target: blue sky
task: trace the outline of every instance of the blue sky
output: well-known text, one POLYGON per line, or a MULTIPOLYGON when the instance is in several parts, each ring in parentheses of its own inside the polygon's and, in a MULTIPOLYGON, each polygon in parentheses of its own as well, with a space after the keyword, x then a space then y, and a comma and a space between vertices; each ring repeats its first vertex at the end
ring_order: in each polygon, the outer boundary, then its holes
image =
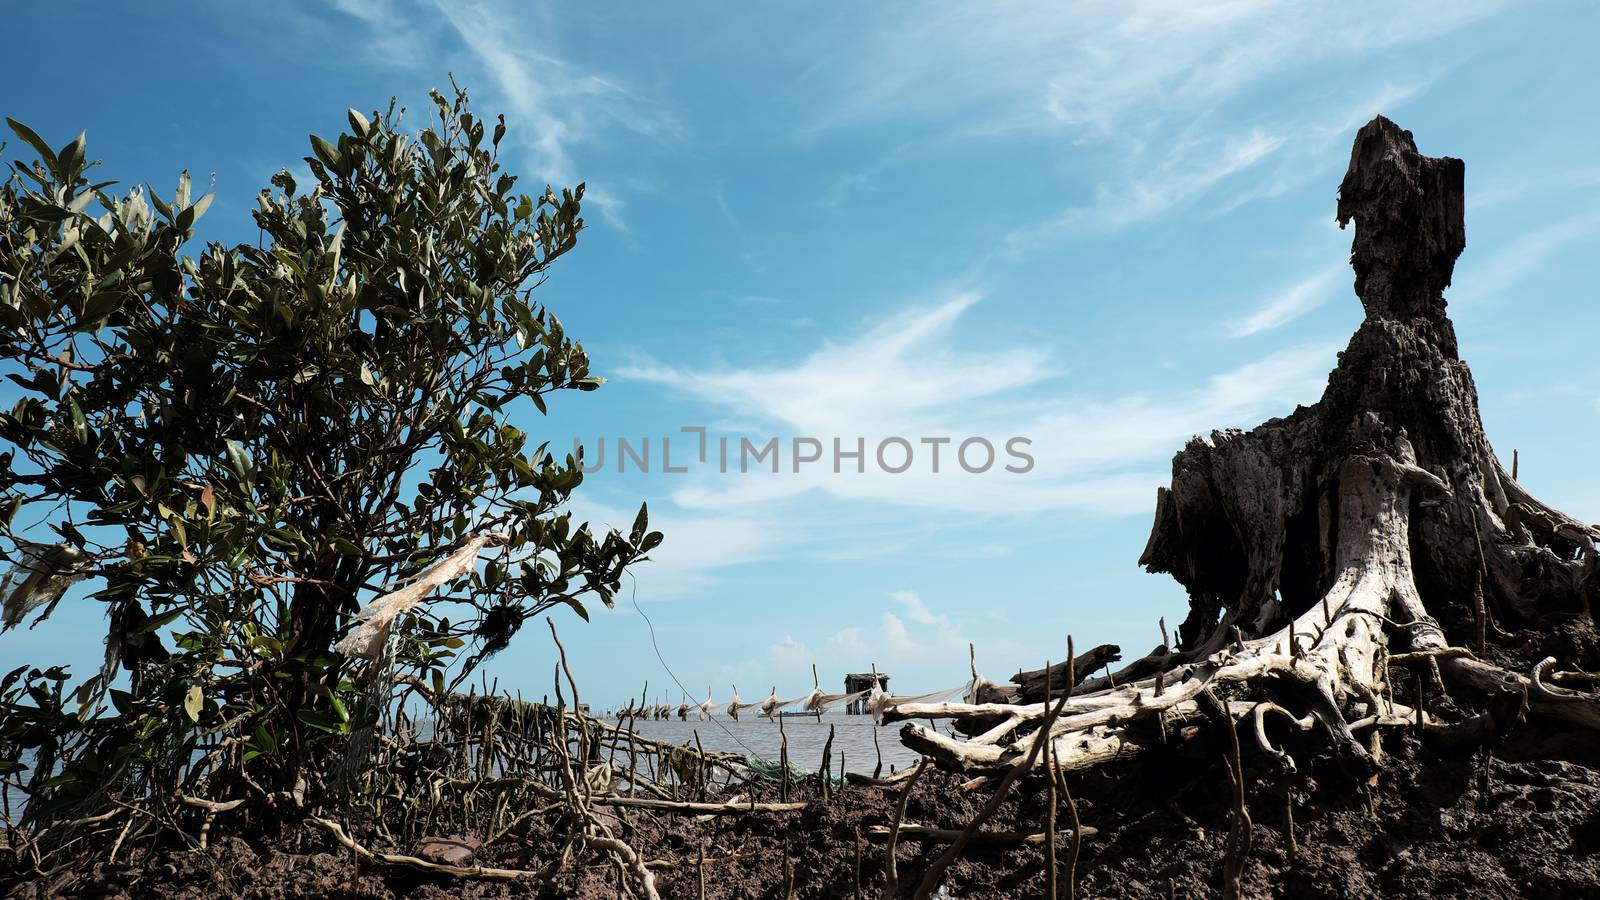
MULTIPOLYGON (((253 196, 278 167, 301 168, 308 133, 337 133, 346 107, 381 108, 392 94, 414 109, 453 72, 482 113, 508 117, 507 160, 530 186, 588 181, 587 232, 542 295, 611 383, 554 404, 549 420, 517 423, 557 444, 678 435, 685 425, 735 437, 1028 436, 1037 464, 1030 473, 780 473, 595 473, 584 486, 579 514, 625 528, 641 499, 668 540, 635 583, 670 667, 692 691, 803 694, 814 661, 827 683, 874 662, 908 692, 949 687, 965 679, 968 640, 990 678, 1062 657, 1067 634, 1142 654, 1187 606, 1177 584, 1136 567, 1171 456, 1194 432, 1255 423, 1313 400, 1360 315, 1333 206, 1355 128, 1378 112, 1413 130, 1423 151, 1467 160, 1468 244, 1448 298, 1497 449, 1520 449, 1524 484, 1586 521, 1600 520, 1600 488, 1589 472, 1600 423, 1594 291, 1600 218, 1600 98, 1591 61, 1600 12, 1583 2, 1347 4, 1150 2, 1009 4, 668 4, 609 9, 597 4, 375 0, 310 4, 53 2, 7 10, 9 77, 0 110, 62 144, 83 128, 108 177, 168 186, 183 168, 217 182, 207 238, 250 241, 253 196)), ((616 612, 560 622, 587 700, 605 705, 670 684, 626 595, 616 612)), ((94 663, 105 627, 100 608, 83 602, 31 632, 0 636, 0 663, 94 663)), ((489 672, 527 695, 547 691, 552 649, 531 627, 489 672)))

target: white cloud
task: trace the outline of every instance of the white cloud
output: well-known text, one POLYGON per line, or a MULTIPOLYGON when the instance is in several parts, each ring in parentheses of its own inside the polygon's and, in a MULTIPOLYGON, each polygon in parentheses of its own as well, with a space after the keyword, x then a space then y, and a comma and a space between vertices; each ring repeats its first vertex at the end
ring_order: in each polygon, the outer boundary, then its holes
POLYGON ((948 5, 931 9, 879 8, 858 23, 855 38, 809 49, 819 58, 798 86, 822 98, 812 124, 812 134, 892 124, 907 140, 875 166, 843 173, 827 196, 836 199, 919 144, 1024 136, 1057 142, 1082 181, 1066 191, 1088 189, 1091 199, 1012 230, 996 253, 1007 257, 1062 232, 1116 230, 1163 218, 1227 187, 1227 196, 1207 211, 1215 214, 1298 187, 1340 162, 1326 137, 1396 108, 1429 87, 1460 55, 1448 50, 1429 54, 1425 66, 1391 64, 1379 55, 1389 49, 1427 42, 1498 12, 1508 1, 1316 4, 1260 0, 1197 4, 1180 0, 1132 0, 1125 2, 1012 4, 1003 16, 982 5, 948 5), (1256 95, 1290 79, 1318 79, 1318 89, 1299 92, 1292 113, 1263 121, 1256 95))
POLYGON ((461 40, 495 82, 500 97, 507 103, 519 126, 509 137, 528 152, 540 179, 566 184, 574 180, 570 146, 572 142, 592 136, 592 124, 585 110, 625 107, 632 100, 626 91, 602 75, 577 71, 563 60, 535 48, 545 46, 544 42, 528 40, 533 34, 550 34, 550 29, 499 3, 438 0, 438 7, 461 40))
POLYGON ((860 626, 849 626, 837 631, 827 639, 824 648, 829 654, 849 659, 858 659, 872 655, 875 645, 867 641, 865 629, 860 626))
POLYGON ((739 217, 734 211, 727 197, 726 182, 719 178, 713 183, 712 197, 719 211, 731 227, 736 231, 744 232, 744 227, 739 217))
POLYGON ((1292 285, 1276 294, 1248 315, 1227 324, 1229 335, 1237 338, 1252 335, 1279 327, 1316 309, 1332 295, 1333 289, 1350 272, 1346 266, 1340 265, 1314 274, 1292 285))
POLYGON ((912 543, 908 541, 893 541, 884 543, 850 545, 838 550, 821 550, 816 553, 816 559, 828 562, 851 562, 888 556, 898 553, 911 547, 912 543))
POLYGON ((1472 213, 1516 201, 1526 202, 1534 198, 1546 204, 1551 193, 1566 196, 1590 190, 1600 185, 1600 165, 1561 166, 1554 168, 1539 160, 1531 161, 1518 159, 1508 167, 1509 172, 1490 173, 1483 183, 1471 183, 1467 185, 1466 208, 1470 218, 1472 213))
POLYGON ((776 666, 792 669, 809 665, 815 662, 815 656, 805 644, 797 641, 790 634, 785 634, 782 640, 769 645, 767 649, 770 662, 776 666))
MULTIPOLYGON (((1363 93, 1356 93, 1325 106, 1315 105, 1279 126, 1286 138, 1282 151, 1274 155, 1272 164, 1252 173, 1250 178, 1230 181, 1228 193, 1206 207, 1207 217, 1220 217, 1250 203, 1275 198, 1329 174, 1336 178, 1348 163, 1343 148, 1356 129, 1380 113, 1394 118, 1410 101, 1424 93, 1442 77, 1442 72, 1431 70, 1425 73, 1406 72, 1406 80, 1397 83, 1383 82, 1363 93)), ((1334 222, 1330 212, 1324 221, 1334 222)))
POLYGON ((1305 109, 1268 126, 1233 122, 1221 113, 1161 123, 1162 138, 1130 141, 1121 136, 1106 137, 1107 145, 1123 145, 1111 172, 1098 186, 1092 203, 1070 207, 1047 220, 1012 229, 1000 255, 1013 254, 1064 233, 1111 232, 1161 220, 1169 215, 1199 206, 1201 218, 1218 218, 1252 202, 1274 198, 1345 165, 1340 146, 1356 128, 1378 113, 1392 114, 1434 81, 1432 77, 1399 85, 1385 84, 1356 98, 1305 109))
POLYGON ((1242 137, 1189 137, 1163 148, 1160 157, 1131 179, 1101 187, 1093 204, 1070 208, 1050 222, 1013 232, 1012 242, 1025 237, 1035 238, 1059 231, 1083 228, 1115 230, 1159 218, 1172 209, 1187 206, 1232 176, 1253 167, 1277 153, 1284 146, 1286 138, 1254 128, 1242 137))
POLYGON ((896 591, 889 594, 889 600, 903 608, 904 616, 885 610, 880 613, 876 629, 868 629, 862 626, 849 626, 835 631, 823 644, 823 656, 833 667, 860 668, 876 663, 881 671, 923 663, 943 663, 945 667, 967 654, 968 638, 946 614, 934 614, 914 591, 896 591))
POLYGON ((694 371, 651 365, 624 366, 618 376, 666 385, 743 414, 750 414, 794 428, 797 434, 856 436, 864 423, 876 423, 870 433, 889 433, 935 409, 949 409, 1039 382, 1049 374, 1044 365, 1046 352, 1037 348, 1012 348, 1002 353, 982 354, 980 360, 960 356, 942 340, 965 311, 980 299, 977 293, 960 293, 939 302, 930 309, 893 316, 854 339, 842 343, 826 342, 793 367, 760 370, 694 371))
MULTIPOLYGON (((649 554, 650 560, 629 570, 637 581, 639 602, 681 598, 704 590, 711 585, 716 570, 760 561, 776 555, 790 538, 792 526, 769 511, 755 510, 701 514, 668 504, 651 503, 650 529, 664 533, 664 542, 649 554)), ((638 510, 603 504, 580 491, 569 504, 575 520, 592 524, 597 531, 611 528, 627 533, 638 510)))
POLYGON ((660 384, 707 402, 716 414, 735 416, 776 433, 816 437, 830 450, 834 437, 851 446, 859 435, 871 449, 885 436, 903 436, 927 458, 923 437, 986 437, 1000 452, 1011 437, 1027 437, 1037 466, 1027 474, 1005 473, 998 465, 983 475, 967 475, 952 463, 953 446, 945 448, 940 474, 921 464, 899 475, 869 467, 865 474, 818 464, 794 474, 786 461, 780 474, 689 477, 672 496, 679 507, 706 512, 773 510, 786 500, 815 490, 854 504, 879 504, 1000 515, 1066 510, 1103 515, 1146 513, 1173 450, 1193 435, 1229 425, 1248 425, 1318 397, 1339 345, 1329 342, 1291 347, 1210 377, 1199 387, 1155 396, 1132 392, 1109 398, 1071 394, 1048 364, 1048 350, 1032 344, 983 347, 964 334, 958 342, 953 331, 978 298, 968 293, 931 307, 897 315, 849 340, 825 343, 791 366, 696 370, 642 364, 620 371, 621 377, 660 384))
POLYGON ((949 622, 948 618, 944 616, 934 616, 916 592, 906 591, 897 591, 890 594, 890 599, 904 607, 909 618, 913 621, 925 624, 932 624, 948 626, 949 622))
POLYGON ((858 23, 854 40, 833 40, 814 67, 834 80, 807 78, 802 85, 813 92, 819 79, 831 89, 815 128, 823 130, 884 122, 931 121, 979 135, 1018 130, 1067 131, 1082 140, 1114 135, 1151 140, 1161 118, 1203 114, 1272 79, 1318 65, 1331 65, 1445 34, 1506 7, 1506 0, 1437 0, 1398 7, 1370 1, 1331 5, 1256 0, 1198 4, 1176 0, 1125 0, 1121 2, 1013 4, 1003 16, 982 5, 953 4, 930 9, 885 7, 858 23))
POLYGON ((1576 244, 1595 241, 1600 228, 1600 213, 1590 211, 1559 220, 1527 233, 1492 251, 1479 262, 1467 256, 1453 279, 1456 285, 1447 290, 1446 296, 1453 304, 1475 303, 1491 299, 1506 292, 1546 263, 1550 258, 1576 244))
MULTIPOLYGON (((596 185, 586 185, 584 200, 590 208, 599 210, 601 219, 623 236, 631 240, 632 230, 626 219, 625 213, 628 203, 622 197, 604 187, 596 185)), ((566 179, 547 179, 561 184, 566 179)))
POLYGON ((416 75, 437 80, 445 69, 456 71, 461 83, 472 88, 480 109, 504 108, 509 123, 503 150, 521 157, 516 166, 527 169, 530 193, 547 184, 562 188, 587 180, 586 198, 602 220, 628 239, 625 189, 639 189, 625 178, 605 179, 577 158, 582 149, 595 146, 618 130, 660 139, 677 140, 681 124, 658 101, 644 99, 614 76, 573 65, 554 49, 559 31, 544 7, 501 0, 334 0, 333 10, 358 20, 365 29, 358 52, 385 65, 412 68, 416 75), (451 35, 466 49, 470 59, 445 61, 455 52, 451 35))
MULTIPOLYGON (((334 12, 357 19, 368 30, 367 39, 361 42, 358 53, 365 59, 380 65, 391 66, 398 61, 408 61, 427 57, 430 49, 431 29, 415 16, 415 4, 406 0, 334 0, 329 4, 334 12)), ((303 21, 319 34, 326 34, 326 27, 319 25, 311 25, 309 18, 303 21)))
POLYGON ((357 18, 369 24, 381 24, 397 16, 395 4, 389 0, 331 0, 331 6, 338 11, 357 18))

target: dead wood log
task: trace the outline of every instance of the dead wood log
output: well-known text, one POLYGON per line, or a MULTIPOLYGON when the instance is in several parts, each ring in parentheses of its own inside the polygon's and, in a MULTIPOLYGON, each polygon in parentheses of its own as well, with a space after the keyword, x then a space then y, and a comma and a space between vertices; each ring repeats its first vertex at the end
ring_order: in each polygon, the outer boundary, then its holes
POLYGON ((403 865, 432 872, 460 877, 499 880, 511 880, 536 877, 539 873, 530 871, 479 866, 457 866, 431 862, 414 856, 373 851, 355 841, 339 823, 312 815, 307 820, 329 831, 340 844, 363 858, 399 865, 403 865))
MULTIPOLYGON (((1050 836, 1047 832, 1034 833, 1013 831, 986 831, 980 830, 970 835, 969 840, 979 843, 1012 843, 1036 845, 1046 843, 1050 836)), ((962 835, 963 830, 902 823, 899 828, 899 834, 903 837, 920 839, 950 844, 962 835)), ((874 837, 887 838, 891 833, 889 826, 870 826, 866 833, 874 837)), ((1074 833, 1072 829, 1058 829, 1054 834, 1060 838, 1070 839, 1074 833)), ((1098 835, 1098 830, 1092 827, 1085 826, 1078 833, 1085 837, 1098 835)))
POLYGON ((1045 699, 1046 683, 1052 683, 1058 686, 1058 690, 1064 689, 1067 682, 1067 673, 1069 666, 1080 676, 1097 671, 1121 660, 1121 648, 1113 644, 1101 644, 1069 661, 1064 661, 1049 668, 1019 673, 1009 680, 1017 686, 1019 700, 1038 701, 1045 699))
POLYGON ((677 812, 698 815, 735 815, 756 812, 792 812, 807 808, 808 802, 730 802, 726 803, 660 800, 606 795, 594 797, 594 804, 669 812, 677 812))

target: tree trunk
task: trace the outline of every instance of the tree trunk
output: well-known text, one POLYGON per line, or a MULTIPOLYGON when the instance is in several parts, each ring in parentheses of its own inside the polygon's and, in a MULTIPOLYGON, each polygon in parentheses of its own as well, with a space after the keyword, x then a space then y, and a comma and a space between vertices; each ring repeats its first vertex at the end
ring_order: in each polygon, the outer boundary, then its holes
MULTIPOLYGON (((1382 698, 1390 652, 1428 653, 1444 675, 1477 691, 1526 693, 1531 714, 1569 724, 1600 727, 1600 699, 1544 685, 1537 665, 1530 675, 1508 672, 1473 657, 1495 625, 1512 630, 1550 613, 1589 614, 1599 582, 1593 541, 1600 532, 1538 502, 1509 477, 1484 435, 1471 373, 1460 357, 1443 295, 1464 242, 1463 162, 1420 155, 1410 134, 1381 116, 1359 130, 1339 196, 1338 221, 1355 224, 1351 261, 1365 317, 1333 371, 1320 402, 1245 432, 1230 429, 1195 438, 1174 459, 1171 486, 1159 490, 1154 525, 1140 562, 1151 571, 1171 573, 1188 591, 1191 606, 1173 651, 1163 647, 1076 695, 1051 730, 1060 761, 1071 769, 1136 755, 1147 738, 1133 723, 1157 715, 1164 725, 1205 720, 1196 698, 1206 688, 1229 694, 1235 717, 1277 711, 1297 722, 1317 722, 1343 758, 1364 768, 1372 764, 1351 729, 1415 713, 1382 698)), ((903 730, 905 742, 948 766, 979 771, 1016 760, 1030 743, 1017 732, 1043 718, 1042 679, 1019 676, 1019 703, 942 704, 937 714, 988 726, 969 742, 957 741, 913 724, 903 730)), ((890 718, 916 719, 933 711, 911 706, 891 711, 890 718)))

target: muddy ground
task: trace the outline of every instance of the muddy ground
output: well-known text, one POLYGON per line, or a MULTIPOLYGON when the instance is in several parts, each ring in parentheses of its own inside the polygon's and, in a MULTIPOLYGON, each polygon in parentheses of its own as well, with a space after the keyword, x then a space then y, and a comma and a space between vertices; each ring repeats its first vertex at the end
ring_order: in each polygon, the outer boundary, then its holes
MULTIPOLYGON (((1335 773, 1294 811, 1298 852, 1291 860, 1284 837, 1283 795, 1259 780, 1251 789, 1253 840, 1243 881, 1246 897, 1600 897, 1600 767, 1557 757, 1583 758, 1584 748, 1504 746, 1488 765, 1486 791, 1481 757, 1437 757, 1408 733, 1391 731, 1383 770, 1373 785, 1346 795, 1335 773)), ((885 841, 865 833, 892 820, 898 789, 850 786, 798 813, 728 816, 711 820, 629 813, 629 838, 645 859, 666 863, 655 869, 662 897, 700 897, 695 861, 706 846, 705 898, 785 897, 785 854, 795 897, 852 897, 856 887, 856 830, 863 832, 860 884, 864 896, 883 896, 885 841)), ((613 897, 619 895, 613 868, 589 868, 548 883, 467 881, 423 875, 404 867, 356 861, 321 830, 309 825, 268 842, 225 837, 208 852, 170 851, 129 866, 63 872, 49 883, 24 886, 13 896, 212 897, 613 897)), ((1217 894, 1230 816, 1225 771, 1219 764, 1185 786, 1173 786, 1171 802, 1152 809, 1149 793, 1109 782, 1080 803, 1080 815, 1100 833, 1085 840, 1078 868, 1079 897, 1203 897, 1217 894)), ((975 845, 950 870, 948 897, 1039 898, 1045 884, 1043 847, 975 845)), ((960 778, 930 770, 909 799, 906 821, 959 828, 980 808, 989 788, 963 793, 960 778)), ((549 850, 538 829, 485 850, 480 861, 506 867, 537 867, 549 850)), ((1014 791, 988 829, 1039 832, 1044 808, 1036 790, 1014 791)), ((898 862, 903 893, 909 894, 943 846, 903 837, 898 862)))
MULTIPOLYGON (((1368 781, 1320 753, 1316 736, 1274 735, 1300 759, 1299 772, 1287 779, 1242 731, 1252 841, 1242 881, 1245 896, 1311 898, 1420 897, 1542 898, 1600 897, 1600 742, 1589 732, 1554 732, 1529 725, 1486 752, 1443 753, 1408 728, 1384 728, 1381 769, 1368 781), (1292 799, 1297 852, 1290 854, 1285 828, 1285 785, 1292 799)), ((823 802, 813 783, 792 788, 813 803, 800 812, 701 817, 633 811, 610 823, 650 862, 662 897, 702 897, 698 855, 705 852, 703 897, 711 898, 825 897, 884 896, 885 842, 870 830, 891 823, 902 786, 840 786, 823 802)), ((619 897, 617 868, 601 864, 567 871, 553 879, 498 882, 432 876, 407 867, 357 860, 319 826, 290 823, 273 836, 231 836, 219 820, 210 850, 130 848, 134 863, 68 866, 46 879, 9 883, 13 897, 478 897, 521 896, 599 898, 619 897)), ((1077 869, 1078 897, 1216 897, 1232 811, 1222 735, 1205 728, 1194 737, 1174 733, 1159 753, 1070 781, 1082 820, 1099 832, 1085 839, 1077 869)), ((1036 845, 976 843, 950 869, 945 897, 1033 898, 1045 895, 1045 849, 1036 845)), ((1591 672, 1600 662, 1600 641, 1592 624, 1581 618, 1558 620, 1503 640, 1487 655, 1522 672, 1545 654, 1591 672)), ((930 769, 908 799, 906 822, 959 829, 972 819, 994 790, 992 783, 964 790, 965 777, 930 769)), ((537 870, 558 853, 561 824, 551 812, 481 851, 479 864, 537 870)), ((1043 830, 1047 792, 1043 783, 1022 782, 984 829, 1033 833, 1043 830)), ((930 863, 947 846, 904 835, 897 855, 902 896, 911 896, 930 863)), ((1426 689, 1429 710, 1446 719, 1470 711, 1474 698, 1426 689)), ((347 822, 356 838, 376 850, 406 853, 413 848, 385 846, 362 822, 347 822)), ((781 786, 764 782, 743 797, 776 801, 781 786)), ((1412 688, 1397 684, 1396 699, 1410 704, 1412 688)), ((1061 878, 1065 893, 1067 846, 1063 840, 1061 878)))

